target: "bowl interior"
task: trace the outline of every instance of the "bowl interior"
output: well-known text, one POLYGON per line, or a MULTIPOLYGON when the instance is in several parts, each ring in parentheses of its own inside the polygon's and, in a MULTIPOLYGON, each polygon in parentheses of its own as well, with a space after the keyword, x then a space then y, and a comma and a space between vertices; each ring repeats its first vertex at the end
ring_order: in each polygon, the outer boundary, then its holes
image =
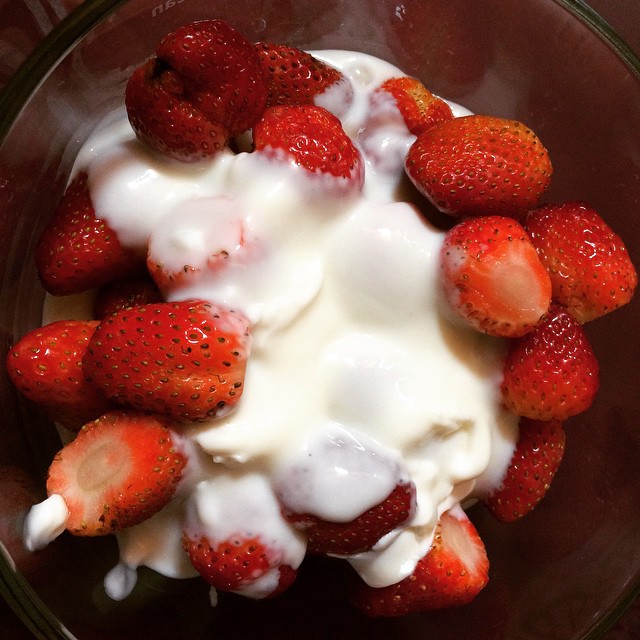
MULTIPOLYGON (((434 92, 479 112, 519 119, 530 125, 549 149, 554 165, 553 185, 544 200, 588 200, 624 239, 634 262, 640 265, 640 237, 637 208, 640 197, 640 65, 632 58, 626 61, 579 17, 586 9, 577 3, 532 0, 524 7, 509 0, 408 0, 401 4, 385 0, 272 1, 168 0, 117 2, 87 2, 46 39, 25 67, 31 84, 12 83, 3 96, 5 134, 0 149, 0 334, 5 348, 40 322, 44 294, 37 281, 33 259, 33 246, 66 182, 75 153, 97 121, 121 101, 128 73, 151 53, 159 37, 181 24, 205 17, 224 18, 251 40, 283 41, 306 49, 355 49, 384 58, 421 79, 434 92)), ((2 368, 0 386, 4 416, 0 439, 0 534, 6 553, 0 560, 0 590, 41 637, 94 639, 146 637, 379 638, 419 638, 575 640, 596 637, 640 586, 640 512, 635 505, 640 485, 640 434, 637 430, 640 342, 631 338, 640 322, 640 304, 636 299, 628 307, 586 326, 601 366, 601 389, 593 408, 567 424, 567 454, 547 498, 529 517, 514 525, 500 525, 479 507, 469 510, 486 544, 492 565, 490 584, 472 604, 460 610, 389 620, 366 620, 351 610, 343 597, 344 567, 340 562, 307 562, 296 588, 273 601, 255 603, 228 596, 215 610, 208 605, 207 588, 198 580, 170 581, 144 571, 132 596, 122 603, 111 602, 102 591, 102 577, 118 561, 114 540, 79 540, 63 536, 37 555, 23 551, 19 538, 20 522, 29 505, 42 498, 46 467, 60 444, 52 427, 34 408, 17 397, 2 368)))

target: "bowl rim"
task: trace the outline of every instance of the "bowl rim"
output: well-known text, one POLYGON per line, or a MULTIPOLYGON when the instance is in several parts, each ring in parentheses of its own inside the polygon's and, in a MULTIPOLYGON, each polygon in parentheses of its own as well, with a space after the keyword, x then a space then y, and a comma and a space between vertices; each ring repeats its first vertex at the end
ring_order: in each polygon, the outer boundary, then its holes
MULTIPOLYGON (((9 133, 21 109, 53 70, 52 63, 61 60, 70 49, 106 16, 128 0, 85 0, 47 33, 26 58, 0 91, 0 148, 9 133)), ((31 632, 40 638, 68 640, 74 637, 54 615, 15 567, 9 554, 0 540, 0 597, 5 600, 31 632)), ((573 15, 598 36, 622 61, 636 79, 640 80, 640 58, 606 20, 583 0, 551 0, 573 15)), ((584 640, 598 640, 612 627, 627 609, 640 595, 640 581, 637 582, 619 600, 587 633, 584 640)))

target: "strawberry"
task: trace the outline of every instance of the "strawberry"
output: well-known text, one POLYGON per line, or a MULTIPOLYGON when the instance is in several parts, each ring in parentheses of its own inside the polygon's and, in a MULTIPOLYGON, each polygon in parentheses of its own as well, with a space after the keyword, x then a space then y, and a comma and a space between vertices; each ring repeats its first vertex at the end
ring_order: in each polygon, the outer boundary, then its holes
POLYGON ((287 157, 294 163, 312 173, 319 173, 337 177, 345 181, 348 186, 361 188, 364 178, 364 169, 360 153, 343 129, 340 120, 324 108, 311 105, 277 106, 267 109, 262 118, 256 125, 253 132, 256 150, 277 157, 287 157))
POLYGON ((265 544, 259 536, 247 537, 244 533, 216 543, 210 542, 206 536, 193 536, 183 533, 183 545, 194 567, 206 582, 218 590, 232 592, 239 591, 271 572, 277 571, 278 575, 275 583, 276 587, 263 597, 272 597, 287 589, 294 581, 297 575, 297 570, 283 563, 280 553, 265 544))
POLYGON ((103 393, 84 379, 82 359, 98 321, 60 320, 31 331, 21 338, 8 353, 6 363, 8 375, 18 390, 27 398, 40 405, 50 418, 70 430, 77 431, 87 422, 100 416, 113 406, 103 393))
POLYGON ((267 106, 314 104, 315 98, 337 83, 347 81, 346 77, 337 69, 319 60, 310 54, 297 48, 286 45, 258 41, 255 45, 268 81, 268 91, 267 106))
POLYGON ((541 323, 529 334, 511 341, 505 361, 501 389, 502 398, 506 408, 516 415, 523 416, 536 420, 564 420, 590 408, 599 386, 599 366, 582 326, 567 310, 553 303, 549 313, 541 323))
POLYGON ((549 276, 539 258, 535 249, 522 225, 514 219, 500 216, 485 216, 464 219, 446 233, 442 247, 440 261, 443 290, 451 308, 473 327, 490 335, 510 337, 520 336, 532 330, 546 313, 551 302, 551 284, 549 276))
POLYGON ((296 528, 304 532, 308 537, 307 550, 312 553, 323 554, 350 555, 371 549, 382 537, 409 519, 415 510, 415 486, 411 483, 399 483, 384 501, 368 510, 350 522, 330 522, 309 514, 296 514, 284 507, 283 512, 286 519, 296 528))
POLYGON ((251 341, 248 322, 241 313, 199 299, 173 303, 165 302, 133 307, 119 311, 103 320, 96 329, 83 360, 85 376, 108 396, 123 405, 167 416, 180 421, 202 421, 219 415, 234 406, 242 395, 245 368, 251 341))
POLYGON ((534 132, 521 122, 483 115, 470 115, 440 122, 420 134, 409 150, 405 163, 405 170, 417 189, 441 211, 455 217, 483 215, 501 215, 519 218, 536 205, 550 183, 552 168, 548 153, 534 132))
POLYGON ((81 172, 69 185, 55 209, 51 219, 39 238, 34 252, 39 277, 45 289, 53 295, 66 295, 78 293, 101 285, 117 277, 123 276, 137 270, 143 262, 138 254, 122 246, 115 233, 106 222, 97 217, 91 199, 87 183, 87 173, 81 172))
POLYGON ((582 323, 595 319, 628 303, 633 296, 638 278, 623 241, 589 204, 582 202, 567 202, 541 206, 528 213, 524 224, 545 266, 550 273, 554 298, 563 305, 582 323))
POLYGON ((434 124, 453 118, 453 114, 448 104, 443 100, 433 95, 419 79, 410 77, 395 77, 385 80, 376 91, 391 94, 410 132, 414 135, 418 136, 434 124))
POLYGON ((462 605, 471 602, 487 583, 489 563, 484 545, 477 531, 462 509, 457 508, 443 513, 436 528, 432 545, 429 551, 417 564, 412 574, 395 584, 380 588, 374 588, 361 581, 355 587, 352 599, 356 607, 368 616, 401 616, 406 614, 462 605))
POLYGON ((72 534, 82 536, 105 535, 142 522, 162 509, 173 496, 187 461, 185 456, 176 448, 177 441, 168 421, 156 416, 116 411, 108 413, 83 427, 74 440, 60 450, 50 465, 47 483, 47 493, 61 495, 69 511, 66 527, 72 534))
POLYGON ((147 273, 114 280, 102 286, 97 292, 93 308, 93 316, 99 320, 120 310, 139 305, 160 302, 164 299, 153 281, 147 273))
POLYGON ((483 501, 495 517, 502 522, 512 522, 524 516, 536 507, 548 490, 563 457, 565 445, 565 434, 562 422, 557 420, 543 421, 521 418, 519 425, 519 436, 515 450, 500 486, 484 497, 483 501))
POLYGON ((137 135, 145 142, 162 153, 184 161, 193 161, 216 154, 233 137, 252 127, 261 115, 266 105, 267 93, 267 82, 259 56, 253 45, 223 20, 202 20, 185 25, 166 35, 156 47, 156 56, 134 71, 127 85, 125 102, 130 122, 137 135))

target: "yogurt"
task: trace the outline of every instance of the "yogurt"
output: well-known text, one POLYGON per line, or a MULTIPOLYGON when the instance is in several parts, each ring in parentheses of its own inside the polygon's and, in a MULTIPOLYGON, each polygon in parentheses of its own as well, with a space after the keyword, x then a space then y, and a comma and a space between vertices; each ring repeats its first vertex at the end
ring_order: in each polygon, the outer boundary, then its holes
MULTIPOLYGON (((323 50, 313 55, 340 69, 349 80, 327 91, 317 102, 335 113, 362 153, 365 167, 364 189, 354 194, 332 189, 331 177, 312 175, 287 161, 256 153, 223 151, 208 162, 186 165, 155 156, 137 141, 123 110, 114 113, 97 128, 78 155, 74 171, 87 171, 92 199, 98 216, 106 220, 124 245, 145 251, 168 270, 193 269, 167 293, 169 300, 203 298, 241 310, 252 321, 253 347, 248 363, 242 400, 233 412, 211 421, 179 428, 191 461, 173 503, 148 521, 117 534, 121 560, 104 581, 108 594, 117 600, 126 597, 135 584, 135 569, 143 564, 174 579, 196 575, 181 547, 181 531, 190 527, 203 527, 225 535, 248 526, 286 550, 286 561, 295 569, 304 559, 305 537, 287 525, 280 515, 279 499, 306 513, 337 522, 347 522, 384 499, 400 481, 412 481, 416 488, 416 509, 410 521, 383 538, 372 550, 346 558, 367 583, 378 588, 406 578, 429 549, 440 514, 498 485, 514 451, 518 419, 502 409, 498 389, 505 343, 450 321, 440 297, 438 260, 444 234, 402 197, 403 159, 413 140, 391 98, 373 92, 385 79, 404 74, 392 65, 362 53, 323 50)), ((41 545, 59 533, 66 516, 54 499, 48 518, 46 502, 28 516, 29 538, 41 545)), ((48 298, 44 322, 85 313, 76 296, 70 300, 48 298)), ((272 575, 243 595, 261 598, 271 587, 272 575)), ((456 116, 469 112, 452 104, 456 116)))

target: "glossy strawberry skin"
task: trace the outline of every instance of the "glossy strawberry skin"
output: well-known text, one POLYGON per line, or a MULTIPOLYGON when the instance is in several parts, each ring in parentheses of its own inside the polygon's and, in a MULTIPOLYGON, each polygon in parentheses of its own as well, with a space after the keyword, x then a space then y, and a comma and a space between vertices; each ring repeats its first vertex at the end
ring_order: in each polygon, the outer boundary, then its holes
POLYGON ((549 204, 541 206, 528 213, 524 224, 545 266, 550 273, 554 299, 565 306, 582 323, 598 318, 628 303, 631 299, 637 285, 637 273, 623 241, 591 206, 584 202, 572 201, 559 204, 549 204))
POLYGON ((514 337, 524 335, 533 329, 547 312, 551 301, 551 280, 525 230, 515 219, 501 216, 484 216, 464 219, 446 233, 442 246, 440 261, 443 291, 450 306, 456 314, 476 329, 493 336, 514 337))
POLYGON ((419 135, 407 154, 405 165, 407 174, 419 191, 424 195, 441 211, 455 217, 482 215, 502 215, 521 219, 527 211, 534 207, 550 184, 552 168, 548 153, 534 132, 521 122, 483 115, 470 115, 438 123, 419 135))
POLYGON ((97 217, 90 196, 86 173, 81 172, 69 185, 55 209, 51 219, 39 238, 35 251, 35 260, 40 280, 45 289, 53 295, 67 295, 80 293, 135 271, 145 262, 137 253, 122 246, 116 234, 107 222, 97 217))
POLYGON ((351 555, 371 549, 382 537, 409 519, 415 510, 415 486, 411 483, 399 483, 383 502, 366 511, 349 523, 330 522, 309 514, 297 514, 283 509, 284 517, 296 528, 308 535, 307 549, 310 553, 321 554, 351 555))
POLYGON ((143 522, 163 508, 173 496, 187 461, 186 457, 177 449, 169 421, 145 414, 116 411, 108 413, 83 427, 74 440, 57 453, 50 465, 47 482, 47 495, 58 494, 62 496, 69 511, 66 527, 70 533, 80 536, 106 535, 143 522))
POLYGON ((210 419, 226 412, 236 404, 242 395, 245 369, 251 341, 248 321, 238 312, 200 300, 190 300, 185 302, 149 304, 122 310, 104 319, 94 333, 83 361, 85 376, 108 396, 122 405, 163 415, 179 421, 194 422, 210 419))
POLYGON ((500 486, 482 500, 491 512, 500 522, 513 522, 530 513, 540 502, 546 494, 559 467, 564 454, 566 437, 562 422, 557 420, 541 421, 522 418, 519 424, 519 436, 513 456, 500 486))
POLYGON ((111 281, 104 285, 97 291, 93 307, 93 317, 100 320, 118 311, 135 306, 160 302, 163 300, 162 295, 153 281, 147 274, 142 274, 111 281))
POLYGON ((418 136, 436 123, 452 119, 453 114, 448 104, 443 100, 433 95, 419 79, 410 77, 395 77, 384 81, 377 91, 389 93, 394 99, 410 132, 418 136))
POLYGON ((599 365, 586 335, 580 323, 567 311, 559 305, 553 304, 547 317, 529 334, 511 341, 504 365, 503 376, 500 388, 503 401, 507 409, 516 415, 527 417, 536 420, 563 420, 587 410, 591 405, 599 387, 599 365))
POLYGON ((21 338, 8 352, 6 362, 8 375, 18 390, 26 397, 40 406, 49 417, 69 430, 77 431, 87 422, 95 419, 113 407, 113 403, 98 389, 86 381, 83 371, 82 360, 98 321, 59 320, 33 330, 21 338))
POLYGON ((395 584, 380 588, 373 588, 361 581, 357 583, 352 598, 354 605, 368 617, 396 617, 414 613, 464 605, 472 601, 488 582, 489 563, 484 545, 476 529, 464 513, 445 512, 437 525, 431 549, 417 564, 412 574, 395 584))

